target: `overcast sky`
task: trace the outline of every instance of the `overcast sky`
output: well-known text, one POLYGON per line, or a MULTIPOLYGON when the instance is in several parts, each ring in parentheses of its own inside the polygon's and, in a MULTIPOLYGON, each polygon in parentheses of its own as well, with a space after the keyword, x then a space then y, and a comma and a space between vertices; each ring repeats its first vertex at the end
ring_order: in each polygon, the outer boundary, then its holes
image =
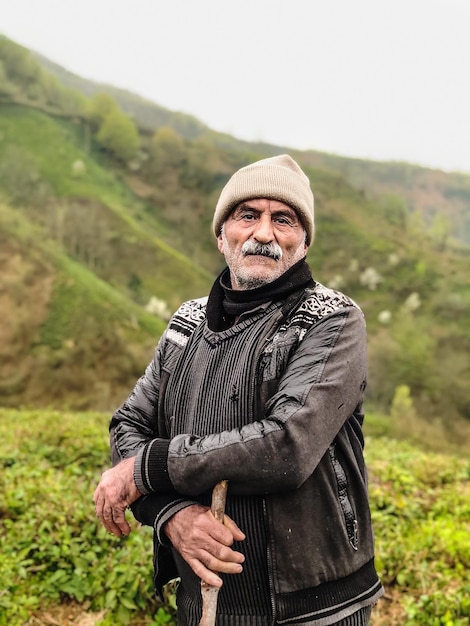
POLYGON ((170 109, 190 113, 214 129, 232 134, 241 139, 258 140, 300 149, 312 149, 377 160, 399 160, 449 170, 470 171, 470 0, 82 0, 73 3, 62 0, 0 0, 0 32, 18 43, 38 51, 69 70, 84 77, 126 88, 170 109))

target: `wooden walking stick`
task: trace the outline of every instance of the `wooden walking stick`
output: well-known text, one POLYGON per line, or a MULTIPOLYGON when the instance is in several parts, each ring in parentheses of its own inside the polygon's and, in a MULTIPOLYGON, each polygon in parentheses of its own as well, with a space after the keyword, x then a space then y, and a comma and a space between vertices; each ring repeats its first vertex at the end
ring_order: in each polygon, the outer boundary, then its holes
MULTIPOLYGON (((199 626, 214 626, 216 617, 217 601, 219 588, 213 586, 201 581, 202 607, 202 615, 199 626)), ((222 480, 214 486, 212 496, 211 511, 216 520, 223 524, 228 483, 228 480, 222 480)))

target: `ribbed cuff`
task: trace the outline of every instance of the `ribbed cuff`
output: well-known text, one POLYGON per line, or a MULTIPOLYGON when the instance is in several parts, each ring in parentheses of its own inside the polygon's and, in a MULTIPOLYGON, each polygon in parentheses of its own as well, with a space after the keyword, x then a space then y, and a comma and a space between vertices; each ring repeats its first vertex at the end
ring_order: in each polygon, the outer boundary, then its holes
POLYGON ((165 524, 177 513, 181 510, 198 503, 190 500, 178 499, 170 502, 164 507, 160 511, 156 518, 154 525, 154 529, 156 533, 158 541, 164 546, 171 547, 171 543, 164 531, 165 524))
POLYGON ((167 464, 169 440, 159 439, 154 439, 145 445, 137 454, 134 469, 134 478, 136 485, 140 492, 144 495, 155 492, 166 492, 173 488, 169 477, 167 464))

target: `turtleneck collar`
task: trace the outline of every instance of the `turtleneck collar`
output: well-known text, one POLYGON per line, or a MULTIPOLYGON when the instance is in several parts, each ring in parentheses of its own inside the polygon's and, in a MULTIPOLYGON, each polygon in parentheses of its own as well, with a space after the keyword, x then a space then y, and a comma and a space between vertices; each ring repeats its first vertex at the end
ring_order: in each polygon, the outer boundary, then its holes
POLYGON ((305 260, 301 259, 281 276, 275 280, 255 289, 245 290, 233 290, 231 285, 229 268, 225 268, 217 278, 209 295, 207 306, 207 319, 209 328, 216 331, 222 330, 230 326, 236 317, 267 302, 282 301, 295 292, 315 285, 310 269, 305 260))

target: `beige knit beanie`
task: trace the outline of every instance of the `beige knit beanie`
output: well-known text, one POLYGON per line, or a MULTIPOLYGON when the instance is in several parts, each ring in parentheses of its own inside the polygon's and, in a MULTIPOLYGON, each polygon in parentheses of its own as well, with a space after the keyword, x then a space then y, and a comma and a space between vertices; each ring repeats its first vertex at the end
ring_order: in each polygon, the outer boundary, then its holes
POLYGON ((309 180, 296 162, 289 155, 285 154, 261 160, 240 169, 231 177, 221 192, 215 211, 213 222, 213 230, 217 238, 220 233, 222 225, 236 205, 244 201, 252 199, 266 198, 281 201, 296 210, 307 234, 306 240, 307 246, 312 242, 314 231, 314 198, 310 186, 309 180))

